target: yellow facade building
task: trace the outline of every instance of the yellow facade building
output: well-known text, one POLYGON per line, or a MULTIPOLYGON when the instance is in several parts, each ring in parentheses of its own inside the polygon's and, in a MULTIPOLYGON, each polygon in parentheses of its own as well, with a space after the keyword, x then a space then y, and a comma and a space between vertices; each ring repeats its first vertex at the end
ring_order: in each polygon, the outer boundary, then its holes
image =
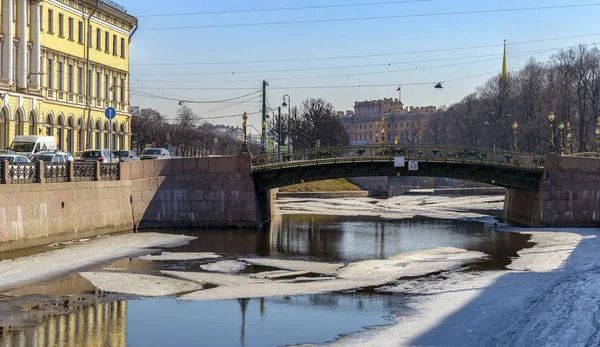
POLYGON ((126 13, 124 8, 109 0, 0 0, 0 105, 0 149, 8 148, 16 135, 46 135, 55 136, 59 148, 72 152, 101 148, 130 149, 131 115, 129 109, 129 47, 131 38, 137 27, 137 19, 126 13), (116 109, 116 116, 112 122, 107 121, 104 110, 109 107, 116 109))

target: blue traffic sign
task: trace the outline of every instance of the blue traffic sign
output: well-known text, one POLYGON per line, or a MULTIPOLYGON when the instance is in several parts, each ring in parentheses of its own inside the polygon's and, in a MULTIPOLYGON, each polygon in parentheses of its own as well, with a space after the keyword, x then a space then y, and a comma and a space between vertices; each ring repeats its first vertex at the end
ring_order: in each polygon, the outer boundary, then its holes
POLYGON ((116 110, 114 108, 110 107, 105 110, 105 115, 107 119, 111 120, 115 118, 116 116, 116 110))

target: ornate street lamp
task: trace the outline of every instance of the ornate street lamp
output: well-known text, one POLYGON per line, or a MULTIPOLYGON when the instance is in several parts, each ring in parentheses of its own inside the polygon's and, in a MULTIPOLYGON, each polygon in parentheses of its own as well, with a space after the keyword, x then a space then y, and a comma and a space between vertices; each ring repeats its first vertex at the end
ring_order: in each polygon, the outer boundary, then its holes
POLYGON ((556 153, 556 148, 554 142, 554 128, 553 123, 555 119, 555 116, 553 112, 548 116, 548 118, 550 126, 551 137, 550 144, 548 150, 549 153, 556 153))
POLYGON ((381 131, 381 142, 382 146, 385 145, 385 128, 382 128, 381 131))
POLYGON ((571 154, 572 153, 571 142, 571 127, 570 122, 567 122, 566 129, 567 127, 567 136, 566 134, 567 140, 567 146, 566 151, 567 149, 567 154, 571 154))
POLYGON ((597 153, 600 153, 600 117, 598 117, 597 120, 596 134, 597 136, 597 153))
POLYGON ((517 134, 518 124, 515 120, 512 126, 514 134, 514 143, 513 150, 516 152, 518 152, 517 139, 517 134))
POLYGON ((375 144, 378 145, 379 143, 379 122, 377 122, 375 123, 376 127, 376 140, 375 144))
POLYGON ((242 117, 243 121, 243 141, 241 153, 249 153, 249 151, 247 139, 247 118, 248 118, 246 113, 245 111, 242 117))
POLYGON ((560 143, 560 149, 559 151, 560 155, 564 155, 565 154, 564 149, 564 142, 563 131, 565 127, 563 123, 561 122, 559 125, 560 143))

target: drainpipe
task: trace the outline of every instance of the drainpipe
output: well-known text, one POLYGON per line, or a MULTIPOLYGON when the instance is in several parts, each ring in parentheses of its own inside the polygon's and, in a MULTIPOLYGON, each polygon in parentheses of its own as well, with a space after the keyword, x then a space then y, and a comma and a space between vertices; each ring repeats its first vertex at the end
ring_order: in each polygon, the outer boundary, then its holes
MULTIPOLYGON (((131 75, 130 68, 130 55, 128 55, 127 60, 127 70, 128 74, 127 83, 127 100, 129 104, 129 107, 131 107, 131 103, 130 98, 131 98, 130 89, 130 79, 131 75)), ((132 135, 131 128, 132 124, 131 117, 132 119, 131 111, 129 108, 129 114, 128 129, 125 130, 129 133, 130 138, 129 141, 129 149, 131 149, 132 145, 132 135)), ((128 41, 130 45, 131 43, 131 39, 138 29, 139 26, 137 20, 134 27, 130 33, 128 41)))
MULTIPOLYGON (((91 104, 89 103, 90 85, 90 75, 89 71, 90 51, 91 34, 90 25, 91 17, 94 16, 98 9, 100 4, 100 0, 96 0, 96 4, 92 12, 88 15, 87 20, 87 29, 86 56, 86 83, 85 100, 87 108, 88 114, 88 122, 91 116, 91 104)), ((89 138, 89 134, 86 134, 88 138, 89 138)), ((84 122, 85 125, 85 119, 84 122)), ((88 127, 89 130, 89 124, 88 127)))

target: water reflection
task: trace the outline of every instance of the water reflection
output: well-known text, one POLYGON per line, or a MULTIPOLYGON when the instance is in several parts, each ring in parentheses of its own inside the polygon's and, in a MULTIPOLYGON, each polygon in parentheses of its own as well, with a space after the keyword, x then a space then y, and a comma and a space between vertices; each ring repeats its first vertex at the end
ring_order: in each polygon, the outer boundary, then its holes
POLYGON ((80 306, 72 308, 71 312, 67 314, 51 315, 40 318, 39 324, 33 327, 29 327, 18 330, 13 330, 4 326, 0 339, 0 347, 69 347, 90 346, 117 347, 126 346, 126 320, 127 302, 123 301, 98 303, 90 306, 80 306))

